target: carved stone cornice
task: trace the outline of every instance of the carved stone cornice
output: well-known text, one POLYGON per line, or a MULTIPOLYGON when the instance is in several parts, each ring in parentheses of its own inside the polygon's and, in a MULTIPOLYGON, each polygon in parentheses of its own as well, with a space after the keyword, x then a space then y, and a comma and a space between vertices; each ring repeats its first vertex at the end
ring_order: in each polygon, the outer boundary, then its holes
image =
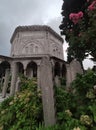
POLYGON ((19 26, 16 28, 10 41, 12 43, 15 37, 17 32, 30 31, 47 31, 51 33, 52 34, 57 38, 63 43, 63 38, 50 27, 45 25, 34 25, 30 26, 19 26))

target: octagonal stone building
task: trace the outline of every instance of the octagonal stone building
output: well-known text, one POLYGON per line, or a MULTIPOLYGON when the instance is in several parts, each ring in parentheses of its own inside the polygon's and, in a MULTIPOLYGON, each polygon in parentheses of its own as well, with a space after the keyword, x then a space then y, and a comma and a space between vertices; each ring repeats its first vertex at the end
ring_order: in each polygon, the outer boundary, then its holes
MULTIPOLYGON (((18 76, 20 73, 23 74, 29 78, 36 77, 37 77, 38 85, 39 88, 42 84, 42 79, 43 79, 40 75, 40 66, 42 59, 42 58, 47 57, 50 62, 52 66, 52 79, 55 85, 55 78, 56 76, 60 77, 65 76, 66 67, 64 59, 63 50, 63 39, 53 30, 50 27, 46 26, 34 25, 32 26, 18 26, 15 30, 11 39, 11 52, 10 57, 2 56, 0 56, 0 62, 1 60, 0 67, 1 71, 0 72, 0 79, 2 80, 3 76, 6 80, 6 75, 11 74, 11 82, 10 93, 12 96, 15 92, 16 88, 16 83, 18 79, 18 76), (9 74, 8 72, 9 70, 9 74)), ((7 86, 8 82, 9 81, 6 81, 5 86, 7 86)), ((3 94, 3 97, 5 97, 5 91, 3 94)), ((46 71, 45 74, 47 71, 46 69, 46 71)), ((58 83, 58 78, 57 81, 58 83)), ((7 89, 6 90, 7 92, 7 89)))
POLYGON ((55 85, 59 86, 60 84, 59 78, 62 77, 66 79, 67 86, 69 85, 71 81, 75 78, 77 71, 78 73, 80 72, 81 74, 81 68, 78 62, 72 62, 71 65, 67 64, 64 60, 63 47, 63 40, 60 35, 56 33, 53 29, 48 26, 38 25, 34 25, 32 26, 18 26, 15 30, 10 41, 11 41, 11 52, 10 57, 0 55, 0 82, 1 86, 3 85, 2 91, 4 98, 6 95, 6 94, 8 83, 8 75, 11 75, 11 84, 9 92, 11 96, 12 95, 15 94, 16 88, 16 82, 18 82, 18 77, 20 73, 23 74, 29 78, 36 77, 37 77, 38 87, 40 87, 42 86, 43 76, 45 73, 48 73, 46 69, 44 73, 44 74, 41 75, 41 63, 43 58, 47 59, 50 63, 51 65, 52 81, 55 85), (77 66, 78 63, 78 68, 77 66))

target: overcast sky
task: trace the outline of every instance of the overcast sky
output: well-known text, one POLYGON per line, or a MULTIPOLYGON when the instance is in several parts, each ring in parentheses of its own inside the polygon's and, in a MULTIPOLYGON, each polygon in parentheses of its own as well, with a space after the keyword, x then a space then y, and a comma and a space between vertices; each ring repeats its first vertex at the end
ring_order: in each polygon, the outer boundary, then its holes
MULTIPOLYGON (((60 33, 59 26, 61 22, 62 18, 61 13, 61 9, 63 1, 64 0, 0 0, 0 55, 10 55, 10 39, 12 35, 15 28, 20 25, 38 25, 36 24, 42 25, 46 24, 50 26, 58 33, 60 33)), ((65 42, 64 50, 66 50, 67 46, 67 45, 65 42)), ((65 59, 66 57, 66 52, 65 54, 65 59)), ((90 64, 90 63, 91 62, 87 63, 90 64)))

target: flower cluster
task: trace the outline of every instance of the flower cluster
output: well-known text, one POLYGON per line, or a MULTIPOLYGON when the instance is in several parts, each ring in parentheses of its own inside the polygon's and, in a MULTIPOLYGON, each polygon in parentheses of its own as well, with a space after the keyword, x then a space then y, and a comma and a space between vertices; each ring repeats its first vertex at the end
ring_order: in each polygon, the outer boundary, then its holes
POLYGON ((72 130, 82 130, 78 127, 76 127, 72 130))
POLYGON ((91 89, 87 92, 86 97, 90 99, 96 98, 95 97, 94 91, 95 90, 91 89))
MULTIPOLYGON (((77 24, 79 20, 83 17, 83 12, 81 11, 77 13, 70 13, 69 17, 70 21, 71 19, 73 23, 76 24, 77 24)), ((91 11, 95 9, 96 9, 96 0, 95 0, 88 6, 88 10, 91 11)), ((90 0, 86 1, 89 2, 89 1, 90 0)))
POLYGON ((95 0, 91 3, 92 4, 88 6, 88 10, 91 11, 95 9, 96 9, 96 0, 95 0))
POLYGON ((72 13, 69 15, 69 19, 72 20, 73 23, 76 24, 77 24, 79 20, 83 17, 83 12, 81 11, 77 13, 72 13))
POLYGON ((72 115, 71 111, 69 110, 65 110, 65 113, 69 116, 71 117, 72 115))
POLYGON ((92 124, 92 119, 87 115, 81 115, 80 119, 81 123, 89 126, 92 124))

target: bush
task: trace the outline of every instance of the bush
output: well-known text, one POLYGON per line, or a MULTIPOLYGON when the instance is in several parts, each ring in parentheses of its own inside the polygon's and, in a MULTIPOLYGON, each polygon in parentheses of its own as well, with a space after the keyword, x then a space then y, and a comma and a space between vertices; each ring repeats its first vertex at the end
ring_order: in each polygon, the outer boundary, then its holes
POLYGON ((63 124, 63 129, 68 130, 94 130, 96 125, 96 88, 95 90, 94 85, 96 85, 96 73, 90 70, 89 70, 84 74, 82 75, 78 74, 76 78, 71 85, 71 91, 69 92, 65 90, 65 89, 61 87, 62 88, 56 88, 55 95, 56 95, 56 99, 57 117, 57 121, 60 129, 61 128, 62 130, 62 126, 63 124))
POLYGON ((41 92, 39 91, 37 91, 37 87, 36 80, 34 80, 22 79, 22 83, 21 92, 16 94, 15 96, 11 97, 10 97, 3 102, 1 103, 0 108, 0 125, 2 129, 0 130, 35 130, 39 123, 43 121, 42 108, 41 96, 41 92))
POLYGON ((14 97, 11 97, 4 101, 0 106, 0 112, 1 110, 0 117, 0 122, 1 130, 95 130, 96 128, 96 87, 94 87, 96 84, 96 73, 90 70, 88 70, 85 74, 81 75, 77 75, 77 78, 73 82, 71 85, 71 90, 70 92, 66 90, 62 87, 55 88, 56 108, 57 120, 57 124, 53 126, 47 127, 45 127, 42 123, 43 119, 42 108, 41 95, 40 91, 37 91, 37 86, 36 79, 32 80, 29 80, 25 78, 21 78, 21 92, 16 94, 14 97))

